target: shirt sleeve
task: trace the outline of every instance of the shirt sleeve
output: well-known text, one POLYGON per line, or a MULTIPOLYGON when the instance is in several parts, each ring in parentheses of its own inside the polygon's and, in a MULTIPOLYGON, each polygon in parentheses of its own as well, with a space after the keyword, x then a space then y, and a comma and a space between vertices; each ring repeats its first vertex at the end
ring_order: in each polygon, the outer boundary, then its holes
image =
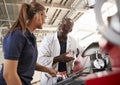
POLYGON ((53 60, 54 57, 50 55, 52 54, 51 51, 52 48, 51 47, 52 42, 51 41, 51 36, 46 36, 46 38, 45 36, 43 40, 42 40, 40 48, 37 50, 39 51, 38 54, 38 60, 37 60, 39 64, 52 68, 53 60))
POLYGON ((7 35, 4 39, 3 44, 4 58, 7 59, 14 60, 18 60, 22 52, 22 50, 25 44, 25 38, 23 34, 20 30, 17 30, 7 35))

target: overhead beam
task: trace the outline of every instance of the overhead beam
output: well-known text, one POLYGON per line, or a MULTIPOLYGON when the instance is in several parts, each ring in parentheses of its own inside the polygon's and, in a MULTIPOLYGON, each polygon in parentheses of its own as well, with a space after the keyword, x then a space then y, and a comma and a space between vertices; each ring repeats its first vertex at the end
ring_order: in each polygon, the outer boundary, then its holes
POLYGON ((59 15, 61 11, 60 9, 59 11, 54 18, 52 22, 53 25, 55 21, 59 15))
MULTIPOLYGON (((54 3, 55 4, 51 3, 53 4, 47 3, 43 2, 45 3, 41 3, 44 4, 45 7, 48 8, 52 8, 65 10, 70 10, 71 8, 67 6, 61 6, 60 4, 54 3)), ((13 5, 16 6, 14 5, 21 6, 21 4, 10 3, 6 3, 6 5, 13 5)), ((1 6, 3 3, 0 3, 1 6)))
MULTIPOLYGON (((10 15, 9 17, 7 6, 5 0, 3 0, 3 1, 5 8, 7 15, 9 21, 10 19, 10 15)), ((11 27, 11 23, 9 22, 8 22, 10 27, 11 27)))
POLYGON ((52 8, 64 10, 70 10, 71 8, 71 7, 60 5, 62 4, 53 3, 49 4, 51 3, 49 3, 45 4, 45 7, 48 8, 52 8))
POLYGON ((4 21, 11 22, 15 22, 15 20, 5 19, 0 19, 0 21, 4 21))
POLYGON ((77 15, 72 19, 75 21, 84 13, 78 12, 77 15))
MULTIPOLYGON (((55 3, 49 4, 51 3, 42 2, 43 5, 47 8, 52 8, 64 10, 68 10, 68 11, 72 9, 70 6, 64 6, 60 4, 55 3)), ((15 6, 21 6, 21 4, 10 3, 6 3, 6 5, 15 5, 13 6, 17 5, 15 6)), ((75 10, 81 12, 87 11, 85 10, 80 8, 79 10, 75 10)), ((1 2, 0 5, 2 4, 1 2)))
POLYGON ((60 4, 65 6, 65 4, 69 1, 67 0, 62 0, 60 3, 60 4))
POLYGON ((56 10, 52 17, 54 17, 50 20, 49 24, 51 25, 56 16, 59 12, 59 10, 57 8, 56 10))

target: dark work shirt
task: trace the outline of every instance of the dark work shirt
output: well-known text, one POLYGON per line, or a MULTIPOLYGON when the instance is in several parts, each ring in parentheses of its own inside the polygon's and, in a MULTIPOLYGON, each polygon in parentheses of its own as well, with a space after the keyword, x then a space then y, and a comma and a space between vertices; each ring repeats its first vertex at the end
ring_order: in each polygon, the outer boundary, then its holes
MULTIPOLYGON (((36 40, 35 36, 31 33, 30 33, 28 29, 27 29, 25 33, 21 33, 23 32, 20 30, 13 31, 13 32, 8 34, 8 35, 5 36, 3 43, 4 59, 9 60, 17 60, 18 62, 17 72, 22 82, 22 85, 31 85, 32 76, 33 76, 35 68, 38 52, 37 49, 36 40)), ((0 72, 0 85, 6 85, 6 84, 3 78, 3 70, 4 66, 3 64, 2 69, 0 72)))
MULTIPOLYGON (((59 41, 60 45, 60 54, 66 53, 66 47, 67 41, 66 40, 64 41, 59 41)), ((62 72, 67 70, 66 67, 66 63, 64 62, 59 62, 58 69, 59 72, 62 72)))

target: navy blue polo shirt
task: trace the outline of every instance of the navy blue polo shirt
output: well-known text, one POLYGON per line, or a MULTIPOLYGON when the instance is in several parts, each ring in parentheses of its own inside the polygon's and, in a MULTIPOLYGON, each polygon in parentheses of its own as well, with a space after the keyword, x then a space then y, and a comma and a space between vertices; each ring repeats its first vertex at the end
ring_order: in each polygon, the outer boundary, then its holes
MULTIPOLYGON (((27 29, 25 33, 21 33, 23 32, 20 30, 13 31, 13 32, 8 34, 8 35, 5 36, 3 43, 4 59, 9 60, 18 60, 18 63, 17 72, 21 80, 23 85, 31 85, 32 76, 33 76, 35 68, 38 52, 37 50, 36 39, 34 35, 27 29)), ((3 70, 4 66, 3 64, 2 69, 0 73, 0 85, 6 85, 6 84, 3 78, 3 70)))

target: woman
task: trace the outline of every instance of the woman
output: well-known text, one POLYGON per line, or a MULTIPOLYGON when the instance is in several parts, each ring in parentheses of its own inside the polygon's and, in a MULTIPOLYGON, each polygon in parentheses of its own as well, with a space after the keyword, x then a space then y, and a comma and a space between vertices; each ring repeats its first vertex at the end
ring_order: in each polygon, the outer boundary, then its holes
POLYGON ((36 39, 32 32, 37 28, 40 29, 42 29, 42 25, 44 24, 46 15, 45 14, 45 7, 40 4, 36 2, 32 2, 29 4, 25 4, 27 3, 22 4, 22 5, 19 16, 17 20, 9 30, 7 34, 4 39, 3 43, 4 57, 4 64, 0 73, 0 85, 31 85, 32 75, 33 77, 34 71, 35 69, 39 71, 42 71, 47 72, 54 77, 55 75, 56 77, 56 71, 52 69, 42 66, 38 64, 36 64, 37 56, 38 52, 37 51, 36 39))

